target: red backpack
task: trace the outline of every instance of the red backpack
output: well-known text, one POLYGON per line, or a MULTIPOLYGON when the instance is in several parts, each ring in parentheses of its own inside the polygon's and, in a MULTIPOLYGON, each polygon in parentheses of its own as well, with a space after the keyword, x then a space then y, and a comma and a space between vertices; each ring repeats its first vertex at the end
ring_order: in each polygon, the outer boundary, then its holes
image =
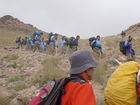
POLYGON ((53 80, 48 82, 44 87, 45 88, 40 89, 38 93, 32 98, 28 105, 60 105, 61 101, 61 97, 64 93, 65 92, 64 87, 67 83, 71 81, 74 82, 79 82, 83 84, 84 83, 86 83, 86 81, 79 76, 74 76, 76 77, 61 78, 63 79, 53 80))

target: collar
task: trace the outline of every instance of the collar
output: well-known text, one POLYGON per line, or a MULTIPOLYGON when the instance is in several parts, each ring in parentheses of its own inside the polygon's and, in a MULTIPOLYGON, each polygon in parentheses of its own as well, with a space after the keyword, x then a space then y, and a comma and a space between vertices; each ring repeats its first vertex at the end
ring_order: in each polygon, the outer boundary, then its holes
POLYGON ((85 76, 82 74, 79 75, 88 83, 89 83, 89 81, 86 76, 85 76))

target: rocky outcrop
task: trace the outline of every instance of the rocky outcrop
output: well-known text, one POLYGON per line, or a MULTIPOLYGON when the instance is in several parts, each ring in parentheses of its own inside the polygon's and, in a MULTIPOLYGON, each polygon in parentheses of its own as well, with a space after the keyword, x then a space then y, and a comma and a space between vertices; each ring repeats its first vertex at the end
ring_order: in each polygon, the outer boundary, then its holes
POLYGON ((7 15, 0 18, 0 28, 8 30, 12 30, 21 32, 27 35, 31 34, 35 31, 38 31, 39 29, 30 24, 26 24, 21 21, 20 20, 9 15, 7 15))

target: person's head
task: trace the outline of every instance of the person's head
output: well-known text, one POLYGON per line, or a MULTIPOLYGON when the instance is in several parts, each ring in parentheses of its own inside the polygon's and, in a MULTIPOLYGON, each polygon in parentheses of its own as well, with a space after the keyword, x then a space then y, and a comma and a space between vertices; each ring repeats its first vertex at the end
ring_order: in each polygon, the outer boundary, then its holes
POLYGON ((92 80, 93 76, 94 68, 96 68, 98 64, 92 57, 91 53, 88 51, 82 50, 80 50, 75 52, 70 56, 69 60, 70 59, 71 68, 70 68, 69 72, 71 75, 75 75, 79 74, 78 75, 82 74, 87 77, 88 80, 92 80))
POLYGON ((43 32, 41 32, 40 35, 43 36, 43 32))
POLYGON ((100 36, 98 34, 96 38, 96 39, 100 40, 100 36))
POLYGON ((62 40, 65 40, 65 36, 64 37, 63 35, 62 40))
POLYGON ((77 34, 76 39, 78 39, 79 41, 80 37, 79 34, 78 36, 77 34))
POLYGON ((131 41, 132 41, 132 37, 130 36, 128 36, 128 40, 131 41))

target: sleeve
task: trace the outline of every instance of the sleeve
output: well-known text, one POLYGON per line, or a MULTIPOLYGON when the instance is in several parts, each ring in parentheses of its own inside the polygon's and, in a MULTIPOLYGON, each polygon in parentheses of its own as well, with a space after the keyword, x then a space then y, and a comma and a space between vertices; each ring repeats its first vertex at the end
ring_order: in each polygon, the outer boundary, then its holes
POLYGON ((73 95, 73 100, 75 100, 71 103, 74 103, 71 105, 96 105, 96 102, 94 93, 93 89, 91 85, 86 83, 87 84, 83 84, 75 89, 75 91, 73 95))

